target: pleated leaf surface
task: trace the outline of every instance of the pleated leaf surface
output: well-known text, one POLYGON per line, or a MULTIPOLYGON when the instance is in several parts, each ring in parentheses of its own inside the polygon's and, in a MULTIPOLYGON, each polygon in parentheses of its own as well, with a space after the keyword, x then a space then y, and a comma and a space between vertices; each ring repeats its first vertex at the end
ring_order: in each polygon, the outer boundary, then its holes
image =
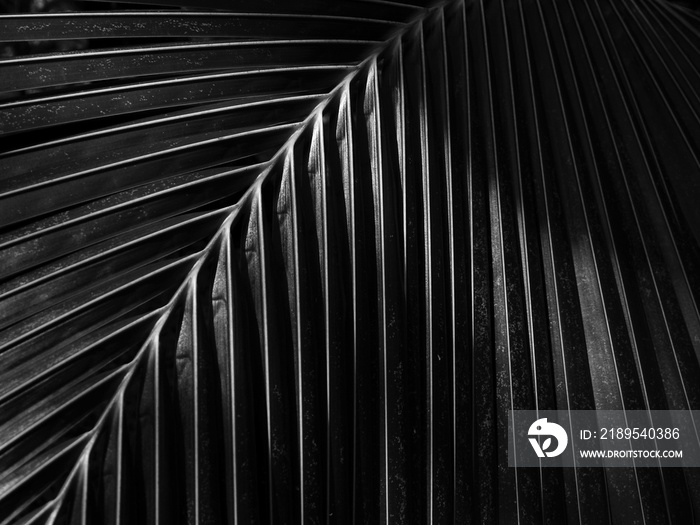
POLYGON ((700 514, 700 478, 694 469, 516 469, 507 467, 507 410, 700 409, 700 208, 700 14, 665 0, 472 0, 441 2, 319 1, 163 2, 156 6, 80 2, 78 12, 0 14, 0 193, 0 524, 439 523, 689 523, 700 514))

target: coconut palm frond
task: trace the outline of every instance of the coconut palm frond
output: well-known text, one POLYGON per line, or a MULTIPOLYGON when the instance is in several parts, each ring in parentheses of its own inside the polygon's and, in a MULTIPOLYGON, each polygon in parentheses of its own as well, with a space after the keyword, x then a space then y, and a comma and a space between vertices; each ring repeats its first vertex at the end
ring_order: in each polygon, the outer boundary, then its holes
POLYGON ((700 97, 700 19, 694 10, 658 0, 502 0, 430 2, 352 1, 164 2, 131 5, 83 2, 44 12, 16 9, 0 17, 0 291, 0 523, 313 523, 582 521, 683 522, 700 512, 698 476, 679 469, 564 470, 507 468, 508 409, 699 409, 700 239, 700 97))

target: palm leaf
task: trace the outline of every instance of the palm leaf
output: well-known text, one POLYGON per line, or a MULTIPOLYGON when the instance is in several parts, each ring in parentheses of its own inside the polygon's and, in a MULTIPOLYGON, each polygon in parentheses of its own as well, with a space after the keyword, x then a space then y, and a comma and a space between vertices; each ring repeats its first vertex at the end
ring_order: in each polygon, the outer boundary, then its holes
POLYGON ((507 469, 507 409, 700 409, 699 294, 700 180, 699 17, 694 10, 658 0, 467 0, 430 4, 387 1, 191 3, 163 1, 128 10, 1 15, 0 37, 15 55, 0 63, 0 523, 226 523, 611 521, 687 523, 700 512, 700 478, 693 472, 673 469, 543 470, 507 469))

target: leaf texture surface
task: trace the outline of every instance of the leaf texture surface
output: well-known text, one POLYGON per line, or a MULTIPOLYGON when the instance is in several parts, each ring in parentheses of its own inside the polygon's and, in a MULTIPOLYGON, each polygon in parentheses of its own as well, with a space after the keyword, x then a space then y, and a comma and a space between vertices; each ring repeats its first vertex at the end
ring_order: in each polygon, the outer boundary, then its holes
POLYGON ((0 39, 13 56, 0 59, 0 524, 441 523, 689 523, 700 514, 700 477, 694 469, 515 469, 507 467, 507 411, 513 409, 700 409, 700 208, 700 14, 664 0, 470 0, 435 3, 389 1, 181 3, 163 1, 159 7, 97 11, 104 4, 83 2, 84 11, 0 15, 0 39))

